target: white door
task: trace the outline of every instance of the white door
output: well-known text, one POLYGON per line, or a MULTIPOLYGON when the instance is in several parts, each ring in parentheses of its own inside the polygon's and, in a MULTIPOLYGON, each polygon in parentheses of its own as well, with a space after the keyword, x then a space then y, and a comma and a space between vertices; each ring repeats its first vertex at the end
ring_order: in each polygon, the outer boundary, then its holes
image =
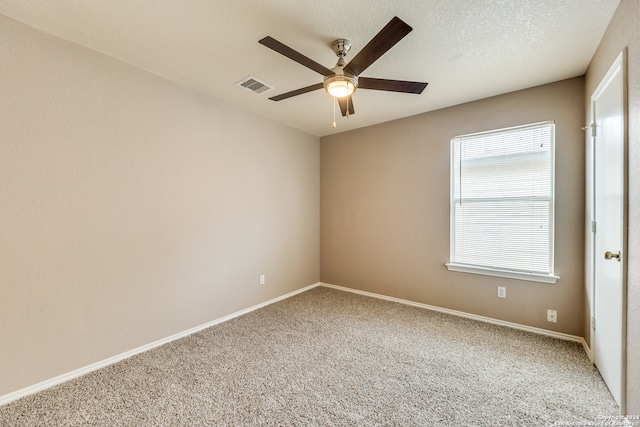
POLYGON ((593 332, 594 362, 617 403, 622 407, 623 389, 623 365, 624 297, 623 290, 625 262, 625 165, 624 80, 623 55, 621 54, 592 96, 592 112, 593 116, 592 133, 594 137, 594 214, 595 218, 594 253, 594 314, 595 319, 593 332))

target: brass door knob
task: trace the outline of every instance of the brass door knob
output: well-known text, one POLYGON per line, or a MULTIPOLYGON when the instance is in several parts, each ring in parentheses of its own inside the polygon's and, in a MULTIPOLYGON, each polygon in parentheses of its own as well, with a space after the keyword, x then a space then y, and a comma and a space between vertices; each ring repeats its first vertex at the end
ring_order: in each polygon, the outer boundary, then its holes
POLYGON ((605 259, 609 260, 610 259, 614 258, 620 261, 620 252, 615 253, 609 252, 611 251, 606 251, 604 255, 605 259))

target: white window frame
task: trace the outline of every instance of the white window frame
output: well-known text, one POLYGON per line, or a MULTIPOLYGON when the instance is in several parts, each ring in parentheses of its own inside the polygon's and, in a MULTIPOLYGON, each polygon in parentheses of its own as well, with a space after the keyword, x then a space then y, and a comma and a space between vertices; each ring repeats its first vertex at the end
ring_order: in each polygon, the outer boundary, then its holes
POLYGON ((445 264, 448 270, 452 271, 509 278, 514 279, 555 284, 559 278, 554 273, 554 255, 555 237, 554 232, 555 202, 555 130, 553 121, 548 121, 500 129, 489 131, 457 136, 451 139, 450 190, 450 262, 445 264), (455 213, 453 208, 454 200, 455 165, 452 164, 454 157, 455 141, 461 138, 466 138, 496 133, 501 133, 526 128, 543 125, 548 124, 552 126, 552 132, 550 152, 550 159, 551 163, 550 168, 551 191, 549 227, 550 227, 550 241, 549 254, 550 270, 549 274, 537 272, 531 272, 514 269, 501 268, 490 266, 466 264, 453 261, 454 257, 454 233, 455 213))

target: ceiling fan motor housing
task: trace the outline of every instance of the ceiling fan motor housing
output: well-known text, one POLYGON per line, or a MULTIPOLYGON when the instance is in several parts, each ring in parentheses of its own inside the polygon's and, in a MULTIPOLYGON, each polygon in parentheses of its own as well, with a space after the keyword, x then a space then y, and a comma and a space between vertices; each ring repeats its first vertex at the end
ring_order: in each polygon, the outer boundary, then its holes
POLYGON ((350 40, 346 39, 338 39, 334 41, 333 41, 331 46, 336 55, 340 57, 340 58, 344 58, 347 54, 351 48, 351 44, 350 40))

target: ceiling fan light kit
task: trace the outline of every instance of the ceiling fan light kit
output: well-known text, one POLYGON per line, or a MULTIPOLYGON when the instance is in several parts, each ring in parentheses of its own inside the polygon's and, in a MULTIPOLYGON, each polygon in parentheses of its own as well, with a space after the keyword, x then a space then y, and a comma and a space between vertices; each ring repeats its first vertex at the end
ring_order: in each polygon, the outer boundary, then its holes
POLYGON ((335 75, 337 76, 329 77, 325 78, 324 85, 325 91, 332 96, 337 98, 341 98, 349 96, 356 90, 358 82, 357 77, 353 76, 341 75, 335 75))
POLYGON ((347 39, 338 39, 332 42, 331 47, 339 59, 334 69, 329 69, 276 40, 268 36, 260 40, 259 43, 324 76, 323 83, 312 85, 269 98, 274 101, 282 100, 322 88, 337 100, 343 116, 354 114, 353 104, 351 96, 357 88, 416 94, 421 94, 428 83, 360 77, 361 73, 409 33, 413 29, 398 17, 394 17, 347 65, 344 58, 350 50, 351 42, 347 39))

